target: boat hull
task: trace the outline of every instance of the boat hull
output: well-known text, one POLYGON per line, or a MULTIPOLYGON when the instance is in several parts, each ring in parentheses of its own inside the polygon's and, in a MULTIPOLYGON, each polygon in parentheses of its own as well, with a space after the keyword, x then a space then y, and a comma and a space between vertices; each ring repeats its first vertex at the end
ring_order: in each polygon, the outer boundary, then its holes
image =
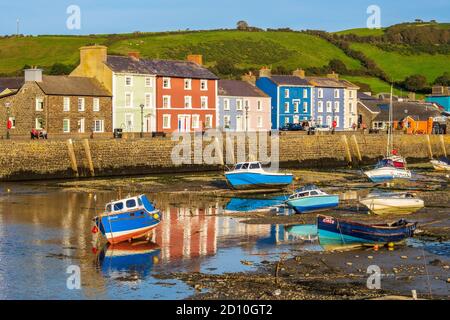
POLYGON ((296 199, 292 200, 288 200, 287 203, 289 207, 293 208, 296 213, 307 213, 328 210, 337 207, 339 204, 339 197, 334 195, 328 195, 324 196, 317 196, 301 198, 296 199))
POLYGON ((319 241, 329 244, 333 242, 340 243, 345 245, 350 244, 378 244, 395 243, 400 242, 413 235, 417 225, 412 223, 396 227, 392 227, 377 225, 367 225, 324 216, 319 216, 317 224, 318 228, 319 241))
POLYGON ((420 199, 397 199, 375 198, 374 198, 360 200, 360 202, 364 205, 372 212, 379 215, 386 214, 410 214, 415 212, 419 210, 424 207, 424 201, 420 199))
POLYGON ((243 189, 272 188, 281 189, 291 184, 293 180, 293 174, 277 174, 254 172, 236 172, 234 173, 226 173, 225 176, 230 186, 234 189, 240 190, 243 189))
POLYGON ((411 177, 411 172, 408 170, 390 167, 386 167, 384 168, 379 168, 364 172, 364 173, 371 181, 375 183, 388 181, 396 179, 410 179, 411 177))
POLYGON ((443 161, 436 160, 432 160, 431 163, 433 166, 435 170, 442 171, 450 171, 450 164, 447 163, 443 161))

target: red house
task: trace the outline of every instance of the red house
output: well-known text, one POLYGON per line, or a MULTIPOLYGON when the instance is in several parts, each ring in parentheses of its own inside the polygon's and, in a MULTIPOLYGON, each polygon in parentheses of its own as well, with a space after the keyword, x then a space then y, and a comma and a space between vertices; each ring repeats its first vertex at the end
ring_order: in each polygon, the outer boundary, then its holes
POLYGON ((190 55, 186 61, 152 60, 152 66, 155 70, 156 78, 156 99, 157 131, 169 133, 174 132, 190 132, 201 131, 216 127, 216 112, 218 81, 219 78, 202 65, 202 55, 190 55))

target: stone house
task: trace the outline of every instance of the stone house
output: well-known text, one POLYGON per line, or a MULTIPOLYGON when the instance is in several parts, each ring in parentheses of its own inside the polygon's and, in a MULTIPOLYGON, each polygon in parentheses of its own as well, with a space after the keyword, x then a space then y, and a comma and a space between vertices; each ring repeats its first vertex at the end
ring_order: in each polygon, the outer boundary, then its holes
POLYGON ((97 133, 112 132, 112 101, 111 94, 94 79, 81 77, 55 76, 43 76, 40 69, 25 70, 24 84, 16 91, 0 97, 0 123, 5 124, 0 127, 0 136, 6 136, 8 119, 11 121, 10 135, 29 135, 32 128, 39 130, 45 128, 49 135, 89 135, 93 132, 97 133))

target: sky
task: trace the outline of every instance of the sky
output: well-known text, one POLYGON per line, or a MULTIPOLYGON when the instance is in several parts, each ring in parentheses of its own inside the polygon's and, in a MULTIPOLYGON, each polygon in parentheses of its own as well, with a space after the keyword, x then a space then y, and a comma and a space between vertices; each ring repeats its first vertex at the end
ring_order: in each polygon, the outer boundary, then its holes
POLYGON ((227 28, 235 28, 237 21, 244 20, 253 26, 268 28, 288 27, 296 30, 313 29, 332 31, 366 27, 366 22, 369 16, 366 9, 371 5, 378 5, 381 11, 381 23, 383 27, 402 22, 411 21, 418 18, 427 21, 434 19, 440 22, 450 22, 450 0, 425 1, 421 0, 308 0, 157 0, 15 0, 0 0, 0 35, 16 34, 16 20, 20 20, 20 33, 33 35, 44 34, 91 34, 124 33, 138 31, 146 32, 184 30, 186 29, 197 30, 227 28), (66 11, 71 4, 80 8, 80 28, 67 28, 67 20, 71 17, 66 11))

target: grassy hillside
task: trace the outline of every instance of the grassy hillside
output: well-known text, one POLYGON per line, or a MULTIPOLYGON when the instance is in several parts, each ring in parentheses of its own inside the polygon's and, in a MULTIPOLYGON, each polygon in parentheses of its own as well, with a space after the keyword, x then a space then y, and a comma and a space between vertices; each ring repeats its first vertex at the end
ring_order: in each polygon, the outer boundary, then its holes
POLYGON ((368 36, 381 36, 384 34, 385 28, 377 29, 360 28, 356 28, 354 29, 350 29, 337 32, 335 32, 335 34, 342 35, 346 35, 353 34, 361 37, 368 36))

